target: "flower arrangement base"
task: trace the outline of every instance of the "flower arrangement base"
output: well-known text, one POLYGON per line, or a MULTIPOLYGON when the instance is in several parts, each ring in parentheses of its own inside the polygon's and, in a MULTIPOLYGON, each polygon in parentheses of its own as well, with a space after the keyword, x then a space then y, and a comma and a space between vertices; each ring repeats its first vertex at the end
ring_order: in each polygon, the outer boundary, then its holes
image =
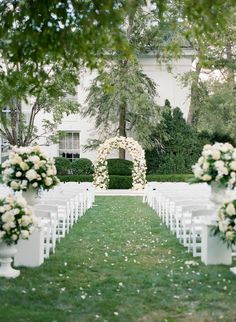
POLYGON ((231 265, 232 263, 232 252, 230 248, 227 248, 227 245, 222 242, 218 237, 219 236, 213 236, 212 233, 212 229, 215 224, 212 222, 213 223, 208 223, 203 225, 202 232, 201 256, 201 259, 204 264, 209 265, 218 265, 222 264, 225 265, 231 265))
POLYGON ((235 276, 236 274, 236 267, 231 267, 230 270, 235 276))
POLYGON ((32 267, 39 267, 44 261, 44 237, 43 228, 39 227, 39 228, 35 229, 33 233, 30 236, 28 240, 19 240, 17 246, 17 253, 14 260, 14 264, 17 268, 17 266, 32 267))
POLYGON ((37 204, 38 202, 39 204, 39 199, 37 190, 30 189, 26 191, 22 191, 22 198, 23 196, 26 200, 28 205, 32 206, 31 207, 37 204))
POLYGON ((21 271, 13 269, 11 265, 12 261, 12 257, 14 257, 17 252, 15 245, 9 245, 4 242, 1 242, 0 245, 0 277, 11 278, 15 278, 19 276, 21 271))

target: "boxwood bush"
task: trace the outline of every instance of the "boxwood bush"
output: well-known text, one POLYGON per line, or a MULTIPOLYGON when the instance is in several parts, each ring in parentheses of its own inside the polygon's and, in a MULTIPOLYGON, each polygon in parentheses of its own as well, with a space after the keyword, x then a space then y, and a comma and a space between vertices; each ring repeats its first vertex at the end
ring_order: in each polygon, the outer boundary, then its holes
MULTIPOLYGON (((147 175, 147 181, 168 182, 188 182, 189 180, 192 176, 191 174, 154 174, 150 175, 147 175)), ((130 189, 132 186, 132 178, 133 177, 129 176, 110 175, 109 189, 130 189)), ((91 175, 60 175, 59 178, 62 182, 68 182, 72 181, 77 182, 92 182, 93 180, 93 176, 91 175)))
POLYGON ((60 175, 65 175, 69 174, 70 169, 71 165, 71 164, 70 160, 62 157, 56 157, 54 158, 55 160, 55 165, 57 170, 57 174, 60 175))
POLYGON ((131 176, 132 172, 133 164, 133 162, 129 160, 119 159, 109 159, 107 160, 108 164, 108 171, 109 175, 114 175, 123 176, 123 175, 127 176, 131 176))
POLYGON ((61 182, 92 182, 93 180, 93 175, 58 175, 58 179, 59 178, 61 182))
POLYGON ((92 161, 86 158, 81 158, 76 160, 71 163, 71 171, 73 175, 89 175, 94 173, 94 167, 92 161))

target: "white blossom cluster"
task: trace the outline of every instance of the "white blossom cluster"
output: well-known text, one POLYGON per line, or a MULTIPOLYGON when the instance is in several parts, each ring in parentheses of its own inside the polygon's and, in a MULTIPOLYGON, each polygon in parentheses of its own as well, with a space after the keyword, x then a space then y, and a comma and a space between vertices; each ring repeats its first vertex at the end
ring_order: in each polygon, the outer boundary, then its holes
POLYGON ((202 154, 198 161, 192 168, 196 181, 194 182, 206 182, 209 184, 212 182, 218 182, 221 186, 226 187, 232 188, 236 186, 236 150, 231 144, 227 143, 216 143, 213 145, 205 145, 203 149, 202 154))
POLYGON ((98 151, 98 157, 95 166, 94 183, 95 187, 102 189, 107 189, 109 181, 108 171, 107 166, 107 156, 113 149, 117 149, 121 148, 127 150, 133 158, 133 163, 132 176, 133 180, 132 189, 135 190, 139 190, 144 189, 146 182, 146 163, 144 151, 137 141, 132 138, 128 138, 120 136, 115 137, 107 140, 99 146, 98 151))
POLYGON ((227 242, 228 245, 232 244, 236 244, 236 200, 232 200, 232 201, 225 202, 219 210, 218 214, 218 218, 216 230, 215 232, 220 235, 221 239, 222 239, 227 242))
POLYGON ((50 189, 59 183, 59 179, 55 176, 57 172, 54 164, 54 160, 47 157, 41 150, 39 146, 34 146, 32 147, 13 147, 13 148, 9 155, 9 159, 5 161, 2 165, 3 169, 3 181, 10 187, 15 191, 24 190, 24 191, 30 188, 37 189, 41 188, 46 190, 50 189))
POLYGON ((0 198, 0 242, 3 241, 10 245, 11 244, 17 243, 19 238, 23 239, 27 239, 33 231, 37 223, 36 217, 32 215, 32 210, 28 207, 25 198, 13 196, 9 196, 5 198, 0 198))

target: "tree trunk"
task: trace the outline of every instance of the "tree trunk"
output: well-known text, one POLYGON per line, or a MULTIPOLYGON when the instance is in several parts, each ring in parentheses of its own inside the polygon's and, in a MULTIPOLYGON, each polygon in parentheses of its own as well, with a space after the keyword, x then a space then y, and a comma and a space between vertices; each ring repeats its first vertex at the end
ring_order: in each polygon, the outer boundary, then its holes
MULTIPOLYGON (((126 137, 126 108, 125 103, 121 103, 120 107, 119 108, 119 136, 122 136, 126 137)), ((125 159, 125 150, 120 148, 119 151, 119 159, 125 159)))
POLYGON ((187 121, 189 124, 193 124, 194 120, 194 115, 198 106, 198 89, 199 77, 201 70, 201 66, 199 62, 197 62, 196 67, 194 78, 191 85, 190 92, 191 99, 189 109, 187 120, 187 121))

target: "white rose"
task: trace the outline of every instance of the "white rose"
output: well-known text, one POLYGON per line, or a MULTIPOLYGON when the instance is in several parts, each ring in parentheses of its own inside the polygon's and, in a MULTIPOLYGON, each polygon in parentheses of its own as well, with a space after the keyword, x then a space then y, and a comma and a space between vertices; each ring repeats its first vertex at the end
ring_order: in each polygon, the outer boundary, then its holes
POLYGON ((48 177, 49 176, 52 176, 54 173, 52 169, 50 169, 52 168, 48 169, 46 173, 48 177))
POLYGON ((26 215, 24 215, 23 217, 22 215, 21 221, 21 225, 24 226, 28 226, 32 221, 31 222, 31 217, 26 215))
POLYGON ((232 153, 232 157, 235 161, 236 159, 236 149, 234 149, 234 152, 232 153))
POLYGON ((206 181, 210 181, 212 178, 213 177, 207 174, 206 174, 202 176, 202 180, 206 181))
POLYGON ((45 185, 47 186, 51 186, 53 182, 53 181, 50 177, 46 177, 45 180, 45 185))
POLYGON ((213 150, 211 153, 213 159, 215 160, 219 160, 221 156, 221 154, 219 150, 213 150))
POLYGON ((198 164, 201 165, 203 164, 204 160, 205 160, 203 156, 201 156, 198 160, 198 164))
POLYGON ((223 170, 222 171, 224 175, 228 175, 229 173, 228 169, 225 167, 221 169, 223 170))
POLYGON ((11 159, 9 160, 12 165, 20 164, 22 162, 22 158, 16 155, 17 156, 15 156, 11 159))
POLYGON ((37 163, 41 160, 40 159, 37 155, 34 155, 29 157, 29 161, 33 163, 37 163))
POLYGON ((234 205, 231 203, 229 203, 226 208, 225 210, 227 214, 231 216, 235 214, 236 212, 234 205))
POLYGON ((204 171, 207 171, 209 168, 209 163, 208 162, 204 162, 202 167, 204 171))
POLYGON ((23 208, 27 206, 27 204, 26 200, 22 197, 18 196, 16 200, 17 204, 21 207, 23 207, 23 208))
POLYGON ((220 169, 224 168, 224 161, 220 160, 218 161, 216 161, 215 164, 215 168, 220 169))
POLYGON ((1 213, 5 212, 5 208, 2 206, 0 206, 0 213, 1 213))
POLYGON ((3 222, 9 223, 13 221, 14 221, 14 215, 8 211, 9 212, 5 212, 2 216, 1 218, 3 222))
POLYGON ((16 234, 13 234, 11 237, 12 240, 15 241, 19 238, 18 237, 16 234))
POLYGON ((230 168, 235 171, 236 171, 236 161, 232 161, 230 164, 230 168))
POLYGON ((235 233, 232 231, 227 231, 226 234, 226 239, 231 241, 234 240, 235 236, 235 233))
POLYGON ((15 182, 17 181, 13 181, 10 183, 10 187, 14 190, 17 190, 19 187, 19 183, 15 182))
POLYGON ((38 146, 33 146, 32 150, 35 152, 41 152, 41 150, 40 146, 36 145, 38 146))
POLYGON ((36 182, 32 184, 32 187, 37 188, 38 187, 38 183, 36 182))
POLYGON ((228 227, 228 222, 224 220, 225 221, 219 221, 219 230, 224 233, 227 231, 228 227))
POLYGON ((21 177, 22 176, 22 172, 18 171, 17 173, 16 171, 16 177, 21 177))
POLYGON ((22 239, 27 239, 29 236, 29 232, 27 230, 23 230, 22 229, 21 234, 22 239))
POLYGON ((36 171, 33 169, 31 169, 27 171, 25 175, 28 180, 31 181, 37 178, 37 176, 38 176, 36 171))
POLYGON ((15 227, 15 226, 14 222, 7 222, 2 226, 4 230, 9 231, 10 229, 15 227))
POLYGON ((21 169, 24 171, 28 170, 29 168, 30 167, 26 164, 28 163, 22 162, 19 164, 21 169))
POLYGON ((231 144, 227 143, 226 143, 222 145, 221 144, 220 150, 224 153, 229 152, 227 151, 231 150, 231 146, 233 148, 231 144))

